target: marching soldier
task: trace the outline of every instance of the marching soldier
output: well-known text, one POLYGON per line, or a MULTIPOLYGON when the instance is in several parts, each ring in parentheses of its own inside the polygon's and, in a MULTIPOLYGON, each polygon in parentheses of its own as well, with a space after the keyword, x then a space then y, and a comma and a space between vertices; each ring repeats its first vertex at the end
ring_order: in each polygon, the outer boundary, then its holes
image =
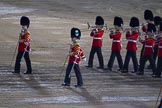
POLYGON ((93 29, 91 33, 90 34, 91 37, 93 37, 93 40, 91 49, 89 57, 88 66, 85 66, 91 68, 93 67, 93 63, 94 55, 96 52, 98 57, 99 63, 99 67, 96 68, 100 69, 104 69, 104 63, 103 58, 102 51, 101 47, 102 49, 102 39, 104 32, 103 27, 104 23, 104 19, 100 16, 97 16, 96 19, 95 26, 96 24, 96 29, 93 29))
POLYGON ((139 40, 143 45, 144 43, 144 49, 141 62, 139 70, 139 72, 137 72, 137 75, 144 75, 144 69, 146 61, 149 60, 150 63, 152 67, 152 70, 153 74, 151 75, 154 75, 156 70, 155 62, 153 58, 153 48, 155 43, 155 39, 154 37, 156 30, 155 25, 150 23, 149 23, 147 27, 147 33, 148 37, 144 40, 143 41, 140 37, 139 40))
POLYGON ((154 19, 154 23, 156 27, 156 32, 155 43, 153 56, 155 61, 155 65, 156 64, 156 60, 158 51, 158 44, 161 37, 160 36, 160 32, 159 27, 160 29, 159 25, 160 27, 160 22, 162 21, 161 17, 157 16, 155 16, 154 19))
POLYGON ((117 58, 118 63, 119 65, 119 69, 120 67, 119 71, 122 70, 123 66, 123 63, 122 58, 120 53, 121 47, 121 43, 120 41, 122 34, 123 21, 121 17, 116 16, 115 18, 114 16, 114 21, 115 31, 110 31, 110 35, 109 33, 110 39, 112 39, 112 46, 111 51, 112 49, 111 54, 111 55, 107 65, 108 68, 107 69, 111 71, 112 71, 113 64, 116 56, 117 58))
POLYGON ((156 73, 153 77, 157 78, 161 78, 162 64, 162 21, 160 24, 160 28, 159 26, 160 30, 159 28, 160 34, 159 38, 160 36, 159 40, 158 49, 158 55, 157 53, 158 57, 157 66, 156 73))
POLYGON ((83 85, 82 75, 81 74, 79 64, 81 59, 87 60, 86 59, 82 50, 78 42, 78 40, 79 40, 81 36, 81 32, 80 29, 76 28, 72 28, 71 30, 71 34, 72 44, 70 48, 69 58, 68 65, 66 71, 65 79, 64 80, 64 84, 63 82, 62 86, 70 86, 71 79, 71 75, 70 75, 73 68, 74 70, 76 75, 77 81, 77 85, 74 86, 77 87, 82 87, 83 85))
POLYGON ((28 17, 24 16, 22 16, 20 20, 20 24, 22 27, 19 38, 18 43, 19 41, 18 50, 18 54, 17 54, 15 66, 13 74, 14 73, 20 73, 20 68, 21 64, 20 63, 23 56, 24 58, 26 63, 27 69, 27 71, 23 74, 32 74, 31 62, 30 59, 29 55, 30 47, 30 32, 28 30, 30 23, 30 21, 28 17))
MULTIPOLYGON (((142 26, 143 35, 141 36, 145 36, 146 39, 147 37, 146 38, 147 34, 146 36, 147 31, 147 28, 148 24, 151 24, 149 23, 153 24, 153 17, 154 19, 153 14, 151 10, 145 10, 144 13, 144 18, 146 22, 146 24, 143 23, 142 26)), ((144 45, 143 43, 143 47, 142 47, 139 61, 139 63, 140 65, 142 61, 142 57, 144 49, 144 45)))
POLYGON ((134 71, 132 71, 133 73, 138 71, 138 63, 136 55, 137 45, 137 41, 139 34, 139 22, 138 18, 134 17, 132 17, 130 21, 130 24, 129 24, 131 28, 131 31, 127 31, 126 36, 127 41, 128 41, 126 49, 127 49, 127 51, 126 55, 123 69, 122 73, 128 73, 128 67, 130 59, 131 58, 132 58, 134 69, 134 71))
MULTIPOLYGON (((154 17, 154 22, 156 29, 155 39, 155 43, 154 48, 153 57, 155 61, 155 65, 156 64, 156 60, 158 51, 158 44, 160 39, 159 32, 159 26, 161 21, 162 21, 161 17, 157 16, 154 17)), ((151 69, 151 65, 150 65, 146 68, 151 69)))

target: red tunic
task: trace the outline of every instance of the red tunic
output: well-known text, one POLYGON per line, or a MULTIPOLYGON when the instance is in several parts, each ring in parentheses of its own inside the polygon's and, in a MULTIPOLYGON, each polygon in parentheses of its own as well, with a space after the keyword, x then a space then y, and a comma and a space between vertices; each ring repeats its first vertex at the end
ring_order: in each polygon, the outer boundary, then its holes
POLYGON ((128 32, 126 35, 126 38, 128 41, 126 49, 132 51, 136 51, 137 49, 137 43, 136 43, 139 35, 138 32, 133 31, 132 33, 128 32))
POLYGON ((160 40, 158 47, 158 57, 161 57, 162 55, 162 38, 158 39, 160 40))
POLYGON ((146 33, 147 31, 147 26, 142 26, 142 31, 146 33))
POLYGON ((147 38, 146 40, 141 43, 145 44, 144 49, 143 55, 152 55, 153 53, 153 49, 155 41, 155 39, 151 38, 147 38))
POLYGON ((29 52, 30 48, 30 34, 31 33, 27 32, 23 35, 21 33, 19 39, 23 41, 21 42, 19 42, 18 52, 19 51, 20 52, 24 52, 26 48, 29 52), (25 43, 29 44, 28 45, 27 47, 25 43))
POLYGON ((93 29, 91 33, 90 34, 91 38, 92 36, 93 38, 92 46, 98 47, 102 47, 102 39, 104 32, 104 30, 100 29, 93 29))
POLYGON ((112 44, 112 48, 111 49, 115 51, 120 51, 121 49, 121 45, 120 41, 121 37, 122 34, 119 32, 113 33, 115 32, 111 32, 110 35, 110 39, 113 39, 112 44))
POLYGON ((69 64, 71 64, 75 62, 75 63, 79 64, 80 60, 85 57, 84 53, 80 47, 81 46, 77 43, 75 43, 75 44, 71 46, 70 51, 71 54, 69 58, 69 64))

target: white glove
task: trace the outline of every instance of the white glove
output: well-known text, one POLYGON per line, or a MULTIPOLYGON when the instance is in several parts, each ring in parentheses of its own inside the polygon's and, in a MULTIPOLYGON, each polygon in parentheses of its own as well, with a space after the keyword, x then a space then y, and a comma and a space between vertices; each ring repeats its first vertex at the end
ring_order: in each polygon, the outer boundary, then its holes
POLYGON ((24 48, 24 51, 27 52, 28 52, 27 48, 24 48))
POLYGON ((29 52, 31 52, 31 48, 30 47, 29 52))
POLYGON ((81 59, 84 60, 82 61, 86 62, 86 57, 85 57, 81 59))
POLYGON ((79 56, 77 55, 75 55, 75 58, 79 58, 79 56))
POLYGON ((25 45, 28 46, 29 46, 29 43, 28 42, 24 42, 25 45))

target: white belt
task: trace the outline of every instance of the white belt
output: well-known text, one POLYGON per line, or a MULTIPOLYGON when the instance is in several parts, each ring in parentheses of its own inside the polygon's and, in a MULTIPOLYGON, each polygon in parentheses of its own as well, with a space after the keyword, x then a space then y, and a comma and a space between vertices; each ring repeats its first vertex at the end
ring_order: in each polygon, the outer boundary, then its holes
POLYGON ((113 40, 113 42, 120 42, 120 40, 113 40))
POLYGON ((159 48, 162 48, 162 46, 159 46, 159 48))
POLYGON ((145 46, 145 47, 152 48, 154 46, 146 45, 145 46))
POLYGON ((138 42, 136 40, 132 40, 128 39, 128 42, 136 42, 134 43, 138 42))
POLYGON ((92 39, 101 39, 103 38, 99 38, 95 37, 92 39))

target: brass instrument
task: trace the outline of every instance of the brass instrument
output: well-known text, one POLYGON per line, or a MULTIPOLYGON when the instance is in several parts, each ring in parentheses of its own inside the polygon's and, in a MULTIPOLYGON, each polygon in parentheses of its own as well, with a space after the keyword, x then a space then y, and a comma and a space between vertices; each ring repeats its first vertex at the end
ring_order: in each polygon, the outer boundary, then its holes
POLYGON ((88 23, 90 22, 87 22, 88 28, 89 29, 90 29, 103 28, 105 28, 107 30, 108 29, 107 24, 103 25, 92 26, 88 23))
POLYGON ((87 24, 88 27, 83 29, 80 29, 82 33, 83 32, 90 31, 91 29, 95 29, 99 28, 100 29, 105 28, 103 29, 108 30, 107 24, 103 25, 99 25, 93 26, 90 25, 88 21, 87 24))
POLYGON ((144 41, 141 37, 140 35, 139 37, 139 42, 143 42, 144 41))
POLYGON ((130 32, 131 30, 131 28, 124 28, 123 32, 130 32))

